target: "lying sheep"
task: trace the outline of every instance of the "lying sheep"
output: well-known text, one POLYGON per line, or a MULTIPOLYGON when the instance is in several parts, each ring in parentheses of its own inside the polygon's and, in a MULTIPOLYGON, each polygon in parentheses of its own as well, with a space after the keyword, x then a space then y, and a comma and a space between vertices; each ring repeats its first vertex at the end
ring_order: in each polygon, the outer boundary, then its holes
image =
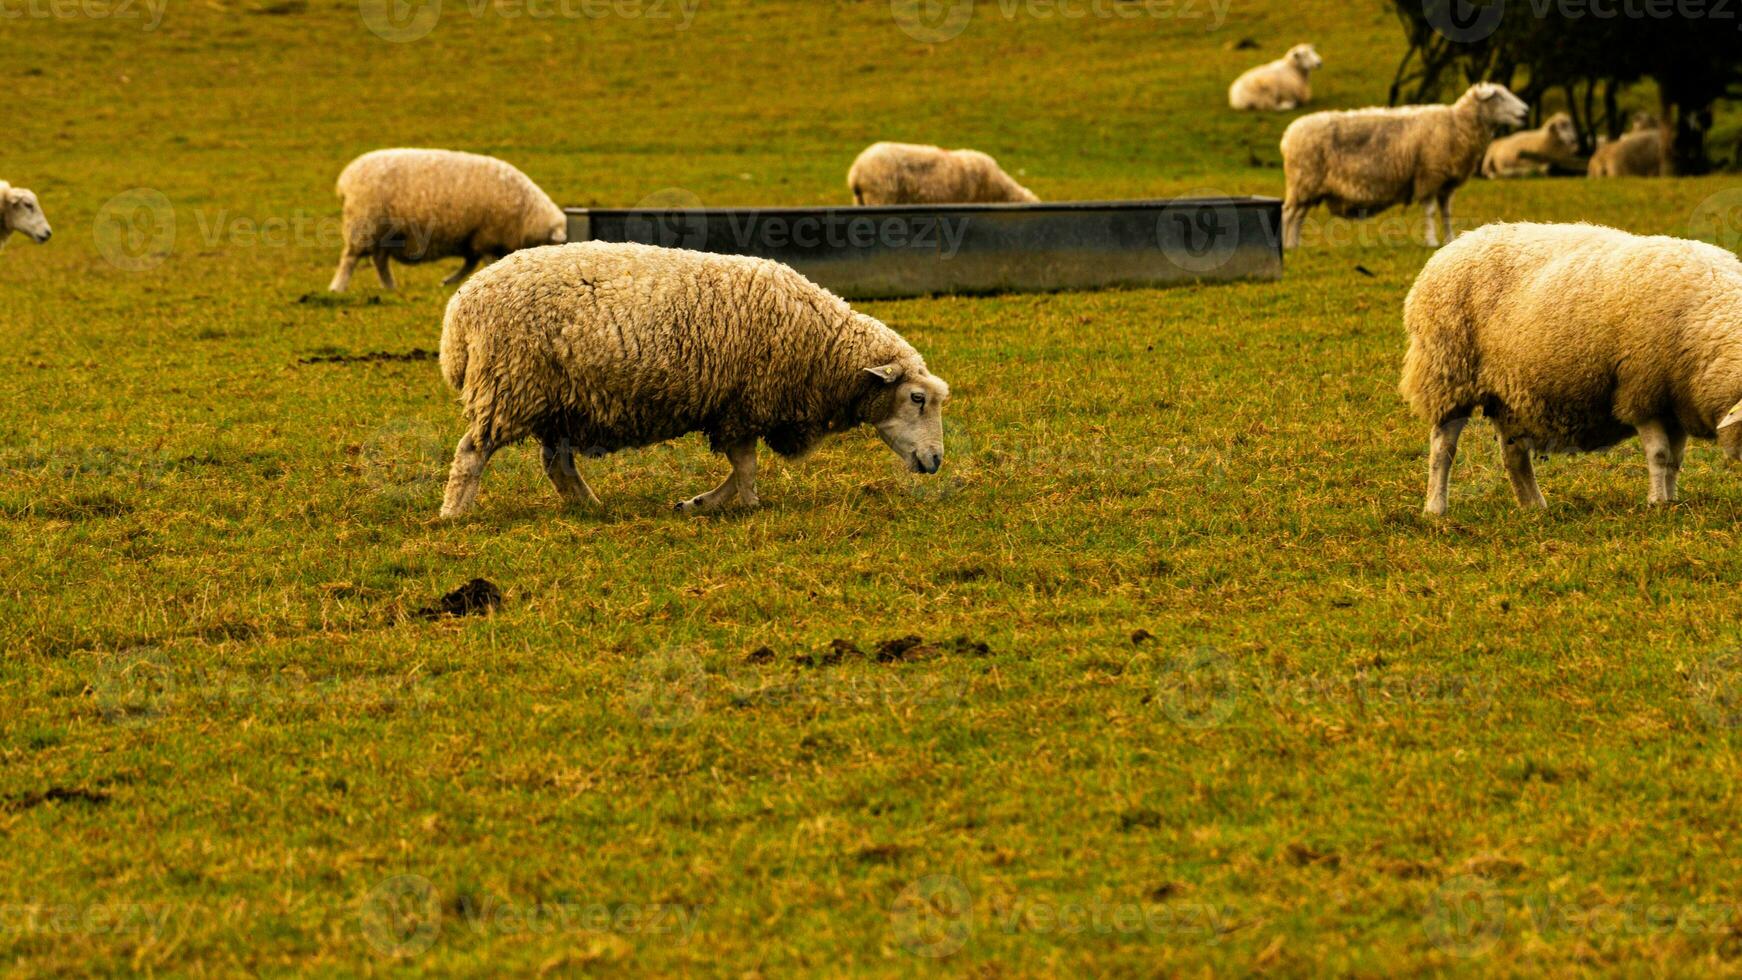
POLYGON ((914 471, 935 474, 942 462, 942 409, 949 397, 948 385, 928 372, 923 358, 896 333, 778 262, 627 244, 592 242, 522 251, 485 270, 458 291, 447 306, 439 359, 446 380, 460 393, 468 428, 455 453, 441 514, 453 518, 473 507, 481 474, 493 453, 532 434, 542 445, 545 471, 565 501, 599 502, 574 465, 576 447, 591 456, 701 432, 731 462, 732 474, 716 489, 676 504, 679 511, 708 512, 737 501, 754 507, 757 439, 782 456, 799 458, 826 436, 866 423, 914 471))
POLYGON ((1590 178, 1603 178, 1628 176, 1655 177, 1663 174, 1664 150, 1664 136, 1658 120, 1648 113, 1637 113, 1633 118, 1630 130, 1617 140, 1600 139, 1589 163, 1587 173, 1590 178))
POLYGON ((1234 110, 1288 111, 1310 103, 1311 97, 1310 74, 1323 66, 1323 61, 1311 44, 1300 44, 1291 49, 1283 58, 1249 70, 1235 81, 1229 90, 1229 103, 1234 110))
POLYGON ((1568 113, 1562 112, 1554 115, 1539 129, 1522 132, 1497 139, 1491 144, 1484 158, 1481 169, 1482 177, 1496 179, 1544 175, 1549 172, 1551 160, 1564 160, 1577 155, 1579 148, 1579 135, 1573 119, 1568 113))
POLYGON ((4 244, 13 232, 23 233, 39 244, 46 242, 52 237, 52 230, 34 193, 26 189, 13 187, 5 181, 0 181, 0 245, 4 244))
POLYGON ((879 142, 862 152, 849 170, 848 183, 856 205, 1003 203, 1036 203, 1040 199, 1005 173, 991 156, 969 149, 945 150, 935 146, 879 142))
POLYGON ((467 278, 484 257, 500 258, 521 248, 566 242, 566 219, 561 209, 523 173, 504 161, 481 155, 444 150, 390 149, 363 154, 346 167, 338 179, 337 192, 343 203, 344 251, 329 290, 345 292, 358 261, 369 256, 385 289, 396 288, 388 260, 412 264, 460 256, 465 264, 443 283, 452 284, 467 278))
POLYGON ((1445 513, 1450 472, 1460 432, 1478 407, 1495 424, 1516 498, 1527 507, 1545 507, 1532 470, 1531 453, 1601 450, 1638 433, 1647 455, 1653 504, 1675 500, 1677 475, 1688 436, 1716 438, 1732 460, 1742 457, 1742 260, 1713 245, 1662 237, 1646 238, 1592 225, 1503 224, 1486 226, 1459 239, 1429 260, 1404 304, 1410 342, 1399 388, 1415 412, 1432 425, 1426 513, 1445 513))
POLYGON ((1480 82, 1453 104, 1314 113, 1298 119, 1287 128, 1281 142, 1287 185, 1284 209, 1284 245, 1298 248, 1304 218, 1316 204, 1325 203, 1334 215, 1351 218, 1371 217, 1391 207, 1422 201, 1426 212, 1428 245, 1439 246, 1434 213, 1443 215, 1446 240, 1454 238, 1450 204, 1454 192, 1474 174, 1499 126, 1517 127, 1527 119, 1528 107, 1502 85, 1480 82))

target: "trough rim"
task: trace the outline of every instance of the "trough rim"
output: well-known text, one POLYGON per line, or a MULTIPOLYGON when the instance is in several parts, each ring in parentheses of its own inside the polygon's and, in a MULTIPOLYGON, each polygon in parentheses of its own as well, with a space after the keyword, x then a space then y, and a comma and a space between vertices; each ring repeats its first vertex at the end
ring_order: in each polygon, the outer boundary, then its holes
POLYGON ((1152 210, 1185 205, 1202 207, 1281 206, 1283 199, 1266 196, 1224 197, 1132 199, 1118 200, 1023 203, 913 205, 857 205, 849 203, 806 206, 779 206, 775 207, 735 206, 690 208, 636 207, 563 207, 565 214, 606 216, 649 213, 672 214, 702 214, 749 213, 772 215, 835 212, 874 215, 933 214, 946 212, 1027 213, 1127 210, 1152 210))

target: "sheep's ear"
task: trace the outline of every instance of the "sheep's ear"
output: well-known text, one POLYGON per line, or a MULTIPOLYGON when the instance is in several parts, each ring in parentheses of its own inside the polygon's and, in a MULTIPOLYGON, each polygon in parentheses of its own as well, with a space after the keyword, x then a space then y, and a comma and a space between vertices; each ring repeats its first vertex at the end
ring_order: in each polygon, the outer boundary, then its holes
POLYGON ((864 369, 866 373, 872 375, 885 384, 890 384, 899 380, 903 372, 902 368, 897 362, 864 369))
POLYGON ((1739 402, 1718 424, 1716 428, 1720 430, 1742 422, 1742 402, 1739 402))

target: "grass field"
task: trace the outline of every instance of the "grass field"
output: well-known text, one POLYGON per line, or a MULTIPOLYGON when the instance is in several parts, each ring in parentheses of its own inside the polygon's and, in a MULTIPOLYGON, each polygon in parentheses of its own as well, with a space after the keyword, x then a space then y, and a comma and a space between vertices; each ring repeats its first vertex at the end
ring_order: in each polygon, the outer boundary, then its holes
MULTIPOLYGON (((1426 434, 1395 395, 1404 293, 1424 260, 1418 213, 1314 225, 1282 282, 1141 291, 871 303, 954 387, 943 473, 908 476, 868 431, 840 438, 800 465, 765 459, 760 510, 688 520, 667 509, 724 473, 698 438, 590 463, 604 512, 561 511, 530 448, 497 457, 473 521, 435 520, 459 414, 432 361, 309 359, 434 348, 450 269, 405 269, 396 295, 362 275, 342 299, 323 294, 339 251, 333 177, 359 151, 430 144, 504 155, 567 204, 628 205, 676 188, 716 206, 840 202, 852 155, 878 137, 983 147, 1048 200, 1282 191, 1275 142, 1286 120, 1225 111, 1226 82, 1303 38, 1322 51, 1321 107, 1381 102, 1402 34, 1377 0, 1164 5, 982 2, 954 40, 919 43, 880 0, 472 5, 450 0, 425 37, 389 41, 370 29, 372 0, 230 0, 84 12, 19 2, 7 27, 5 179, 37 190, 58 234, 44 247, 15 238, 0 257, 0 641, 0 962, 21 974, 440 973, 1018 974, 1738 972, 1742 959, 1742 855, 1737 852, 1742 487, 1710 444, 1692 450, 1680 505, 1650 510, 1637 447, 1540 466, 1547 513, 1516 509, 1490 439, 1466 438, 1448 520, 1420 518, 1426 434), (435 619, 420 612, 478 575, 506 593, 495 616, 435 619)), ((1461 228, 1497 219, 1591 220, 1653 233, 1725 232, 1742 179, 1477 183, 1458 198, 1461 228)))

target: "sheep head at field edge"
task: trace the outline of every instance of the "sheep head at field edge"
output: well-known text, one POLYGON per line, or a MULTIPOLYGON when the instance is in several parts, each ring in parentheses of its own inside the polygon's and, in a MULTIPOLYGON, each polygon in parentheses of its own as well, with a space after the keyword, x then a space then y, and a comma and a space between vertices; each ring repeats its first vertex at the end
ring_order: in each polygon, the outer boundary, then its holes
POLYGON ((1730 460, 1742 460, 1742 402, 1738 402, 1717 425, 1717 438, 1721 449, 1730 460))
POLYGON ((1477 102, 1479 116, 1483 122, 1491 127, 1519 128, 1528 120, 1529 106, 1504 86, 1494 83, 1485 82, 1472 86, 1468 94, 1474 96, 1477 102))
POLYGON ((1310 73, 1323 67, 1323 61, 1312 44, 1300 44, 1291 49, 1288 56, 1292 63, 1303 73, 1310 73))
POLYGON ((25 189, 12 187, 4 182, 0 182, 0 239, 9 231, 19 231, 39 243, 45 242, 53 235, 50 226, 34 193, 25 189))
POLYGON ((922 370, 914 370, 897 362, 864 369, 879 386, 869 405, 866 417, 873 425, 882 441, 916 473, 933 474, 940 469, 943 458, 943 435, 942 412, 949 399, 949 386, 942 380, 922 370))
POLYGON ((1578 148, 1578 133, 1572 117, 1565 112, 1555 114, 1550 118, 1546 126, 1550 136, 1559 146, 1570 148, 1578 148))

